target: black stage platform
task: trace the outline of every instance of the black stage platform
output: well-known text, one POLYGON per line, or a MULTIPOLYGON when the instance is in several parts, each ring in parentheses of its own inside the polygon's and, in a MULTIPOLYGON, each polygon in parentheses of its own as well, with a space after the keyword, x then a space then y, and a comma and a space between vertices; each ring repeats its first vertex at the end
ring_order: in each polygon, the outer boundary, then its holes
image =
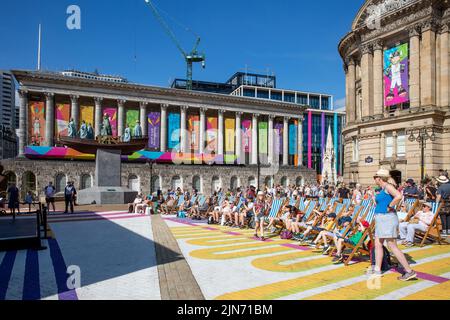
POLYGON ((40 237, 38 233, 37 220, 36 214, 35 215, 17 216, 15 222, 11 216, 0 217, 0 251, 28 249, 39 249, 41 245, 40 237))

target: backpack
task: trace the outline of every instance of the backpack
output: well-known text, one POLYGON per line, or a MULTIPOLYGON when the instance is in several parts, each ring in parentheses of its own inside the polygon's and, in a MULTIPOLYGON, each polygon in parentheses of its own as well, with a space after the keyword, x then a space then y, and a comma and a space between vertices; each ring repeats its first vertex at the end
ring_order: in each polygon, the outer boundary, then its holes
POLYGON ((179 212, 178 213, 178 218, 184 219, 185 217, 186 219, 186 212, 181 211, 179 212))
POLYGON ((293 238, 293 234, 289 231, 286 230, 282 232, 280 236, 281 239, 285 240, 289 240, 293 238))
POLYGON ((214 219, 211 215, 208 219, 207 223, 210 224, 208 225, 214 224, 214 219))
MULTIPOLYGON (((382 264, 381 269, 382 272, 385 272, 391 270, 393 266, 391 262, 391 258, 390 254, 388 250, 384 245, 383 247, 383 251, 384 251, 382 264)), ((373 267, 376 263, 375 254, 375 248, 373 247, 370 252, 371 263, 373 267)))

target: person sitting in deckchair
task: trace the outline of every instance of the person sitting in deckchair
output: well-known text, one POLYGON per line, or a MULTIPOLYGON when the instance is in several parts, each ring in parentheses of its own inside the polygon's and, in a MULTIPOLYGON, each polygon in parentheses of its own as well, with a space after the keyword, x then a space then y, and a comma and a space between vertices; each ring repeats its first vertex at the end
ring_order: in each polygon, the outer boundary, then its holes
POLYGON ((174 209, 176 202, 175 198, 173 196, 169 195, 165 202, 161 205, 161 209, 163 214, 168 215, 172 213, 174 209))
POLYGON ((185 196, 183 203, 180 205, 179 210, 181 212, 186 212, 186 213, 190 212, 190 211, 192 207, 191 201, 189 196, 185 196))
POLYGON ((344 247, 344 244, 347 243, 353 246, 356 246, 360 241, 364 234, 365 230, 369 228, 370 226, 368 222, 367 221, 363 221, 360 219, 358 219, 358 223, 357 232, 353 235, 349 237, 344 237, 337 235, 333 238, 337 252, 335 258, 333 259, 333 263, 339 263, 343 262, 344 258, 343 259, 342 251, 344 247))
POLYGON ((306 229, 307 227, 306 223, 303 221, 306 213, 305 212, 294 207, 295 208, 295 212, 291 212, 291 230, 290 230, 293 234, 293 240, 299 241, 302 237, 301 230, 301 228, 306 229))
POLYGON ((239 218, 239 224, 241 229, 245 228, 246 224, 246 221, 250 220, 253 216, 254 214, 254 210, 253 212, 254 206, 253 199, 250 195, 245 202, 242 207, 243 207, 240 213, 239 218))
POLYGON ((399 222, 401 223, 405 222, 408 216, 408 212, 406 204, 402 204, 400 209, 397 213, 398 219, 399 217, 399 222))
POLYGON ((313 227, 310 231, 314 230, 319 233, 315 240, 312 241, 311 246, 317 247, 318 245, 319 240, 324 240, 323 254, 326 254, 330 248, 328 244, 327 238, 325 236, 325 232, 330 232, 332 229, 335 223, 335 221, 337 217, 335 213, 330 213, 319 227, 313 227))
POLYGON ((426 232, 431 224, 434 218, 434 214, 432 211, 432 207, 431 203, 426 202, 422 202, 423 207, 422 211, 417 212, 417 214, 408 222, 402 222, 399 227, 400 231, 400 237, 403 242, 406 246, 406 247, 410 247, 414 246, 414 241, 416 230, 426 232))
POLYGON ((304 244, 312 245, 312 242, 308 243, 304 243, 308 238, 308 237, 312 230, 316 230, 314 228, 323 224, 326 219, 325 219, 330 212, 329 213, 327 208, 324 212, 316 211, 316 215, 312 221, 301 224, 299 224, 300 229, 301 228, 306 228, 305 232, 303 234, 299 239, 299 241, 300 241, 304 244))
MULTIPOLYGON (((290 231, 292 222, 291 217, 292 212, 296 208, 290 205, 287 205, 282 208, 282 215, 279 217, 269 218, 269 224, 268 228, 276 228, 278 225, 281 229, 285 228, 290 231)), ((271 230, 274 231, 273 234, 277 230, 271 230)))
POLYGON ((201 220, 199 208, 199 202, 198 197, 191 207, 188 213, 188 217, 192 219, 193 220, 201 220))
POLYGON ((351 211, 347 211, 349 212, 343 214, 338 220, 337 224, 333 230, 331 231, 324 230, 320 232, 318 236, 314 242, 318 244, 321 239, 324 244, 324 248, 323 253, 324 255, 328 254, 329 250, 332 248, 328 245, 329 241, 329 240, 333 240, 336 236, 340 236, 343 237, 352 221, 351 215, 352 215, 351 211))

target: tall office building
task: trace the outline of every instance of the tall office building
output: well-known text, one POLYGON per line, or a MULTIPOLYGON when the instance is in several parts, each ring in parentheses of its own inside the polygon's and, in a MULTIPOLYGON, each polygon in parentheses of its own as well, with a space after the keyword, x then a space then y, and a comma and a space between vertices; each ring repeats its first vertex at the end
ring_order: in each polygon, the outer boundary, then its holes
POLYGON ((12 74, 6 71, 0 71, 0 159, 14 158, 17 154, 17 141, 15 132, 16 122, 15 97, 15 82, 12 74))

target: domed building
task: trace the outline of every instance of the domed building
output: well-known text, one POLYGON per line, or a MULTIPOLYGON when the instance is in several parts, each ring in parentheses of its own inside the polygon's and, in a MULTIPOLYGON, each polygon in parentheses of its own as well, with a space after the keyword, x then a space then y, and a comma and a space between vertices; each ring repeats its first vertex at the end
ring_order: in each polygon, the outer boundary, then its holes
POLYGON ((417 181, 424 177, 438 175, 440 170, 450 168, 450 143, 449 37, 450 5, 448 0, 367 0, 354 19, 350 32, 340 41, 339 51, 344 63, 346 87, 346 97, 347 125, 343 132, 345 162, 344 177, 347 182, 358 182, 364 185, 373 184, 373 174, 381 167, 391 170, 391 174, 399 181, 412 178, 417 181))

